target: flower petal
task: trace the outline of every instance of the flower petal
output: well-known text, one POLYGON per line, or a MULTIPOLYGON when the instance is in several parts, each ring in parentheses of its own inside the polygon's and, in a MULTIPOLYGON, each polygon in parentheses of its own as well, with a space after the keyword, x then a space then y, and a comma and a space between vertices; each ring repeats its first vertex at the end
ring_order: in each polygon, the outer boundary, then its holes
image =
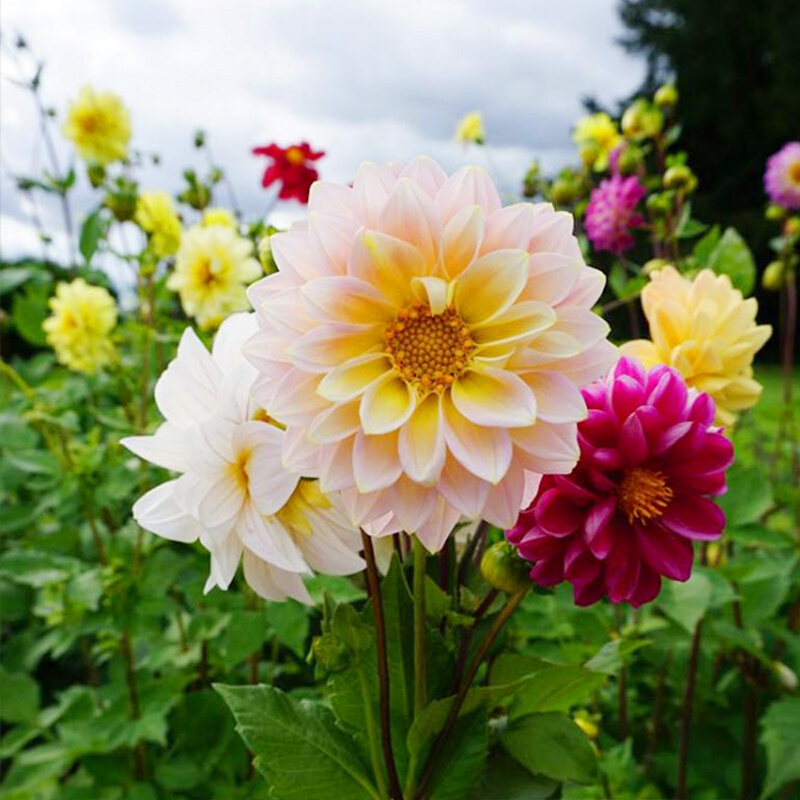
POLYGON ((446 451, 441 403, 441 397, 433 391, 418 404, 413 414, 401 429, 399 437, 399 456, 404 471, 412 480, 427 486, 433 485, 438 479, 444 466, 446 451))
POLYGON ((365 390, 360 403, 360 416, 364 432, 368 434, 381 434, 396 430, 407 421, 415 409, 416 401, 416 393, 405 380, 393 373, 389 373, 382 378, 374 382, 365 390))
POLYGON ((469 325, 474 325, 491 320, 509 309, 515 302, 522 291, 528 276, 528 254, 522 250, 499 250, 480 257, 461 273, 455 283, 454 301, 456 309, 463 320, 469 325))
POLYGON ((405 241, 414 246, 420 252, 426 264, 434 264, 438 254, 438 243, 441 236, 441 223, 430 196, 426 193, 410 178, 401 178, 392 191, 378 219, 378 226, 384 233, 405 241))
POLYGON ((256 555, 274 566, 293 572, 309 572, 308 567, 300 551, 289 533, 277 519, 262 516, 253 503, 247 502, 244 507, 237 526, 237 532, 246 548, 256 555))
POLYGON ((323 315, 333 321, 367 324, 378 322, 386 324, 394 318, 395 314, 392 307, 374 286, 360 279, 348 276, 323 276, 308 282, 301 289, 302 294, 314 313, 323 315))
POLYGON ((478 344, 495 346, 503 344, 516 343, 532 338, 551 327, 556 321, 555 312, 547 305, 534 301, 523 301, 515 304, 510 309, 496 317, 489 322, 474 326, 471 332, 471 338, 478 344))
POLYGON ((446 223, 466 206, 480 205, 487 216, 499 210, 502 205, 499 195, 492 179, 484 169, 470 165, 463 167, 447 179, 437 194, 435 204, 441 216, 442 220, 446 223))
POLYGON ((441 246, 441 260, 445 273, 451 278, 460 275, 475 259, 481 244, 484 228, 484 215, 482 207, 478 205, 466 207, 460 211, 448 222, 443 231, 441 246))
POLYGON ((319 444, 324 444, 339 441, 355 433, 361 426, 358 402, 347 402, 334 405, 317 416, 311 424, 308 430, 308 437, 310 441, 319 444))
POLYGON ((187 543, 196 541, 201 531, 201 525, 177 503, 174 495, 177 480, 171 480, 153 488, 137 500, 133 507, 133 517, 142 528, 170 540, 187 543))
POLYGON ((316 327, 302 336, 288 348, 288 352, 294 363, 309 372, 323 372, 344 362, 351 358, 379 350, 382 346, 385 326, 381 324, 366 325, 343 323, 327 323, 316 327))
POLYGON ((659 520, 662 524, 676 533, 689 539, 705 541, 715 540, 721 535, 725 524, 725 516, 723 511, 712 501, 701 496, 677 495, 672 500, 659 520))
POLYGON ((468 369, 456 380, 451 389, 452 401, 458 411, 471 422, 482 426, 519 427, 531 425, 536 421, 536 400, 533 393, 519 376, 509 372, 485 367, 481 369, 468 369))
POLYGON ((536 399, 537 418, 547 422, 556 423, 579 422, 587 418, 587 408, 580 391, 570 380, 558 372, 552 371, 542 371, 522 374, 521 378, 534 394, 536 399))
POLYGON ((383 376, 393 368, 388 357, 382 353, 373 353, 351 359, 337 367, 325 376, 319 384, 317 391, 320 396, 333 402, 344 402, 358 397, 375 381, 383 376))
POLYGON ((353 448, 353 472, 358 490, 365 494, 374 491, 385 489, 395 483, 402 473, 402 468, 398 453, 398 434, 394 432, 389 434, 376 436, 360 433, 356 435, 353 448))

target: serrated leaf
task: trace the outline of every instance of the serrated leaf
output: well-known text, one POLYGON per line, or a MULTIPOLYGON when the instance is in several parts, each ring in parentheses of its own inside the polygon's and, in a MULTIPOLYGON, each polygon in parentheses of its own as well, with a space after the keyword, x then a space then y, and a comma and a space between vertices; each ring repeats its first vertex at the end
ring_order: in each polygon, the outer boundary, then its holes
POLYGON ((332 712, 321 704, 308 701, 297 701, 271 686, 228 686, 218 685, 214 688, 219 692, 233 713, 240 734, 256 757, 256 766, 267 778, 276 796, 282 800, 307 800, 314 797, 334 797, 338 800, 365 800, 379 797, 366 765, 360 758, 351 738, 337 726, 332 712))
POLYGON ((792 781, 800 779, 800 747, 798 747, 798 727, 800 723, 800 697, 787 697, 771 704, 761 721, 762 732, 760 738, 767 754, 767 775, 761 795, 762 800, 775 793, 778 789, 792 781))
POLYGON ((707 266, 718 274, 729 276, 735 288, 739 289, 746 298, 751 294, 755 285, 756 271, 755 262, 749 247, 739 233, 733 228, 727 228, 719 241, 709 256, 707 266))

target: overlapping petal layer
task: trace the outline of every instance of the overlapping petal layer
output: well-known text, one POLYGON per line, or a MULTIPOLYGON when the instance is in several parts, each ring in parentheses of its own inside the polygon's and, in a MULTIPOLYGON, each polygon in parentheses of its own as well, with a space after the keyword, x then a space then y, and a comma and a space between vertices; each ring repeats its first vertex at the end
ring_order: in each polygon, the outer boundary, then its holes
POLYGON ((253 393, 287 428, 284 451, 285 465, 320 477, 323 491, 343 490, 354 521, 382 534, 401 529, 416 532, 432 552, 438 549, 460 515, 479 516, 507 528, 526 499, 526 473, 569 472, 578 456, 574 425, 587 413, 578 387, 604 373, 615 359, 615 349, 606 341, 607 325, 590 311, 605 285, 602 273, 585 266, 572 231, 573 219, 546 204, 502 206, 496 189, 484 170, 469 166, 448 177, 432 160, 420 157, 406 166, 364 164, 350 187, 318 182, 311 188, 308 220, 270 239, 279 271, 251 287, 249 295, 259 321, 259 331, 246 346, 246 354, 259 373, 253 393))

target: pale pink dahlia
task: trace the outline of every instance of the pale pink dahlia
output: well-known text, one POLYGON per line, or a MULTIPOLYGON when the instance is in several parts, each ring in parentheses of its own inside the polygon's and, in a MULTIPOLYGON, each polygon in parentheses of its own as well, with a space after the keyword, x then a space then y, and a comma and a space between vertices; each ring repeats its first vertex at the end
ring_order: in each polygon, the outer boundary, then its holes
POLYGON ((630 249, 634 242, 631 230, 643 223, 643 217, 636 212, 636 206, 647 192, 636 176, 622 177, 618 173, 604 180, 592 192, 585 213, 585 225, 587 236, 596 251, 608 251, 618 255, 630 249))
POLYGON ((603 289, 604 275, 583 263, 569 213, 556 213, 549 204, 502 206, 495 185, 482 169, 467 166, 449 177, 432 160, 420 157, 407 166, 364 164, 350 187, 318 181, 311 189, 308 220, 270 238, 278 272, 251 286, 250 295, 261 329, 246 346, 246 353, 261 375, 253 390, 269 414, 286 426, 284 462, 304 475, 319 476, 323 492, 341 491, 354 521, 376 535, 401 529, 416 533, 431 551, 438 550, 461 515, 508 527, 531 496, 542 473, 570 473, 578 455, 576 424, 587 415, 579 387, 603 373, 615 359, 615 350, 606 340, 608 325, 590 310, 603 289))
POLYGON ((579 424, 580 462, 569 476, 544 477, 536 497, 507 536, 525 559, 535 563, 530 575, 535 582, 549 587, 567 579, 572 584, 577 605, 589 605, 606 594, 613 603, 628 602, 637 607, 658 595, 662 577, 684 582, 690 576, 694 553, 693 542, 718 539, 726 521, 722 510, 709 498, 725 491, 725 470, 733 461, 732 443, 714 425, 714 402, 707 394, 688 389, 679 373, 667 366, 657 366, 647 372, 640 363, 623 357, 608 376, 582 390, 589 410, 588 418, 579 424))
POLYGON ((771 202, 789 209, 800 210, 800 142, 794 141, 786 144, 768 159, 764 177, 764 188, 771 202))

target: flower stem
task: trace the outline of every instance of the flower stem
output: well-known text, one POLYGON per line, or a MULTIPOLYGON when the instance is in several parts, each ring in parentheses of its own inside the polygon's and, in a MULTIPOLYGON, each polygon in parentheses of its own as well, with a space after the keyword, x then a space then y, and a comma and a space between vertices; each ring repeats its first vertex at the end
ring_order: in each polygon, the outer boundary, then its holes
POLYGON ((679 750, 678 768, 676 784, 676 800, 686 800, 687 767, 689 743, 693 716, 693 703, 701 636, 702 620, 696 624, 692 639, 683 700, 679 750))
POLYGON ((422 776, 414 800, 423 800, 427 795, 429 785, 434 775, 448 738, 456 722, 471 685, 486 654, 504 625, 517 608, 527 592, 527 587, 513 595, 499 613, 480 645, 471 663, 459 688, 445 723, 434 744, 425 770, 422 776))
POLYGON ((415 716, 421 713, 427 702, 427 681, 425 611, 426 603, 425 598, 426 552, 423 545, 415 535, 412 539, 413 545, 413 588, 414 610, 414 664, 415 680, 414 703, 415 716))
POLYGON ((362 529, 361 534, 366 564, 366 575, 368 591, 372 603, 375 622, 378 658, 379 698, 382 745, 389 783, 389 795, 392 800, 404 800, 395 764, 391 738, 390 692, 384 616, 379 578, 372 541, 362 529))

